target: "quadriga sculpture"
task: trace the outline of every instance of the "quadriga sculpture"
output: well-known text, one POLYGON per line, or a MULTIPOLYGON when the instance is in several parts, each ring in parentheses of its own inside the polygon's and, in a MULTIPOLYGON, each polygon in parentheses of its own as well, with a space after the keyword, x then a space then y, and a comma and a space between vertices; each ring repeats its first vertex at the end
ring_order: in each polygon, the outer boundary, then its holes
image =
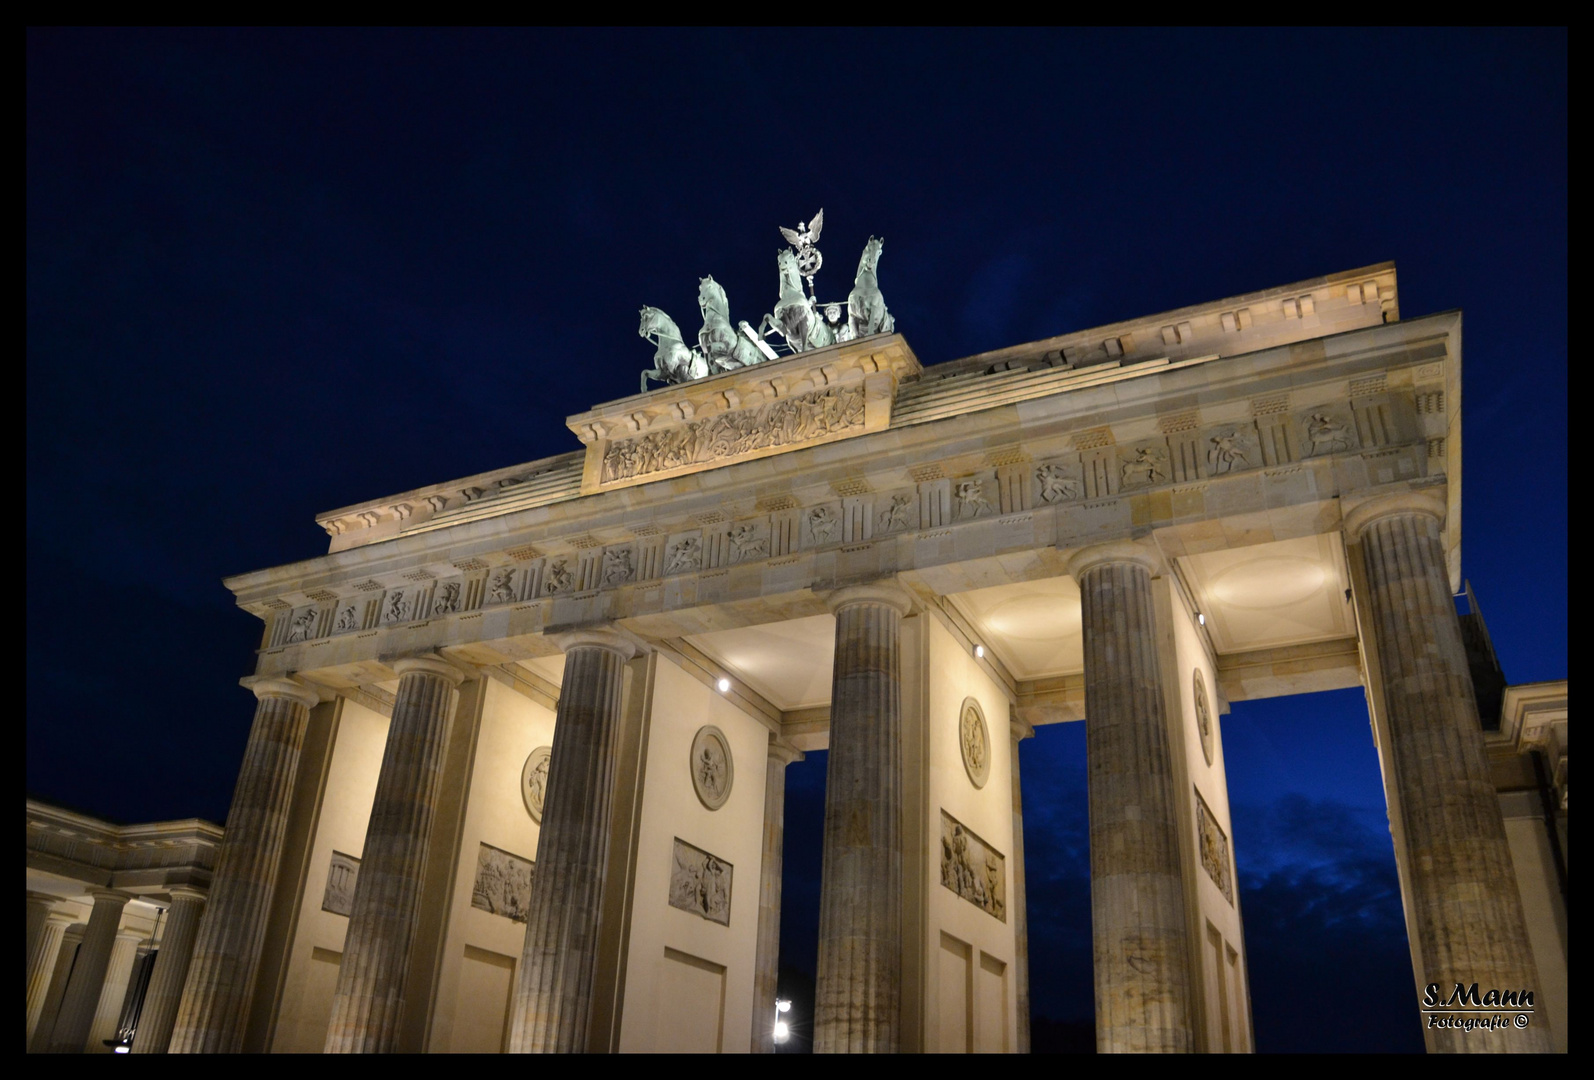
POLYGON ((855 338, 880 333, 894 332, 894 320, 887 309, 877 282, 877 267, 884 239, 871 236, 861 256, 854 287, 848 298, 849 324, 855 338))
POLYGON ((652 369, 644 371, 641 376, 641 390, 646 393, 650 377, 657 381, 676 383, 704 377, 710 372, 705 358, 685 345, 678 327, 668 315, 656 308, 645 306, 641 308, 639 335, 657 346, 652 369))

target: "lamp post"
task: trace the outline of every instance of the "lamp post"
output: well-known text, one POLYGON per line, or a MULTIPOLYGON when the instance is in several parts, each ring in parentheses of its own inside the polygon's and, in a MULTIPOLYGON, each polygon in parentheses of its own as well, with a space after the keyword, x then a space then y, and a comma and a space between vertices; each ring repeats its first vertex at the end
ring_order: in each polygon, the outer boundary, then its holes
POLYGON ((776 1014, 773 1027, 773 1038, 777 1044, 785 1042, 789 1036, 789 1025, 783 1017, 791 1008, 791 1000, 777 999, 775 1006, 776 1014))

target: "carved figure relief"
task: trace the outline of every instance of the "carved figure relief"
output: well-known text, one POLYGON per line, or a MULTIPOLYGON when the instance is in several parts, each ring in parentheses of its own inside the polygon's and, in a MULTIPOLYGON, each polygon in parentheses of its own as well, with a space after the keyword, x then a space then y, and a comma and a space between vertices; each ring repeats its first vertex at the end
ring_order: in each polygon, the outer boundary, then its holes
POLYGON ((1165 449, 1154 447, 1139 447, 1121 462, 1121 481, 1125 486, 1144 485, 1164 482, 1168 481, 1167 453, 1165 449))
POLYGON ((743 524, 731 528, 729 535, 733 555, 732 562, 738 562, 753 558, 767 556, 768 552, 768 540, 756 524, 743 524))
POLYGON ((829 506, 819 506, 807 512, 807 521, 813 540, 816 545, 834 542, 839 524, 839 518, 829 506))
POLYGON ((342 608, 338 616, 335 629, 340 632, 352 631, 358 628, 358 620, 355 607, 351 604, 342 608))
POLYGON ((941 884, 958 895, 1001 921, 1006 922, 1005 899, 1005 857, 943 809, 941 815, 941 884))
POLYGON ((460 582, 447 582, 440 586, 437 597, 434 603, 433 613, 439 615, 456 612, 459 608, 461 589, 460 582))
POLYGON ((352 915, 352 905, 361 859, 334 850, 331 855, 327 881, 322 906, 323 910, 345 916, 352 915))
POLYGON ((675 540, 667 546, 663 573, 668 574, 697 571, 702 566, 702 545, 700 536, 692 535, 675 540))
POLYGON ((1231 472, 1237 467, 1243 468, 1252 464, 1241 441, 1237 430, 1229 429, 1210 436, 1207 440, 1207 462, 1209 475, 1221 475, 1231 472))
POLYGON ((557 559, 550 564, 547 571, 545 585, 545 592, 550 595, 570 591, 574 585, 574 575, 565 559, 557 559))
POLYGON ((477 874, 473 885, 471 907, 507 918, 514 922, 525 923, 528 917, 534 865, 533 861, 484 843, 479 846, 477 874))
POLYGON ((617 585, 630 581, 634 574, 632 551, 629 547, 606 549, 603 554, 602 572, 604 585, 617 585))
POLYGON ((521 777, 521 788, 524 804, 529 815, 535 823, 540 824, 542 819, 551 755, 551 746, 542 746, 534 749, 528 756, 523 766, 521 777))
POLYGON ((306 641, 314 636, 315 623, 319 614, 316 609, 312 608, 303 612, 292 620, 287 640, 290 643, 306 641))
POLYGON ((405 591, 399 588, 388 594, 383 614, 383 622, 388 623, 404 621, 406 614, 405 591))
POLYGON ((1201 670, 1196 668, 1193 675, 1193 698, 1203 755, 1207 764, 1211 765, 1213 761, 1213 747, 1212 728, 1209 699, 1201 670))
POLYGON ((1039 496, 1042 502, 1050 504, 1082 498, 1084 490, 1081 480, 1069 474, 1065 466, 1054 464, 1046 464, 1038 467, 1035 474, 1040 486, 1039 496))
POLYGON ((966 771, 971 782, 976 789, 982 789, 988 779, 990 766, 990 736, 983 712, 974 697, 968 697, 964 701, 960 710, 958 733, 960 750, 966 771))
POLYGON ((1342 418, 1326 410, 1309 413, 1304 426, 1309 445, 1308 453, 1312 455, 1350 450, 1354 444, 1354 436, 1350 425, 1342 418))
POLYGON ((1197 790, 1195 794, 1201 863, 1209 877, 1232 905, 1233 899, 1228 838, 1197 790))
POLYGON ((675 837, 669 893, 669 906, 698 915, 704 919, 728 926, 730 921, 733 865, 675 837))
POLYGON ((677 427, 610 443, 604 454, 602 481, 607 483, 731 457, 760 450, 800 443, 863 425, 865 420, 865 395, 862 387, 841 387, 810 392, 777 401, 749 410, 721 413, 677 427))
POLYGON ((913 495, 904 492, 891 496, 888 504, 879 512, 877 520, 877 532, 889 532, 908 528, 912 509, 916 500, 913 495))
POLYGON ((994 512, 984 493, 984 484, 978 480, 965 480, 957 483, 954 487, 954 495, 957 501, 957 517, 961 519, 966 518, 975 518, 981 514, 994 512))
POLYGON ((498 603, 508 602, 516 599, 515 579, 516 575, 516 567, 504 567, 494 572, 490 583, 489 602, 498 603))
POLYGON ((726 738, 719 728, 706 724, 696 733, 691 746, 689 764, 694 790, 705 807, 712 811, 721 808, 728 798, 734 781, 734 761, 726 738))

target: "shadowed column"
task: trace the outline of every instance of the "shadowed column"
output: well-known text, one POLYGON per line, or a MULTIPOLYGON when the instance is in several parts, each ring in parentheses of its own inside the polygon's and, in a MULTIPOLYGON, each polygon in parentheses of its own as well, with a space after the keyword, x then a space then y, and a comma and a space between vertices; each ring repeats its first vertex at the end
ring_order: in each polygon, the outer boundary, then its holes
POLYGON ((86 929, 86 924, 76 923, 65 928, 55 963, 28 1048, 29 1053, 43 1053, 48 1051, 50 1040, 70 975, 86 929))
POLYGON ((814 1048, 816 1052, 896 1052, 899 1044, 901 977, 902 824, 900 637, 902 617, 912 609, 909 595, 893 584, 845 588, 827 598, 837 622, 827 771, 814 1048))
POLYGON ((625 662, 635 653, 634 645, 610 631, 574 633, 563 639, 566 661, 556 716, 523 954, 513 1004, 510 1052, 578 1052, 586 1050, 592 1011, 592 993, 607 854, 625 662))
POLYGON ((310 708, 319 702, 315 692, 287 679, 265 679, 252 685, 258 704, 229 814, 212 884, 210 901, 203 917, 170 1048, 172 1052, 239 1053, 263 943, 269 906, 276 886, 291 799, 310 708))
POLYGON ((365 841, 325 1047, 326 1053, 385 1053, 395 1051, 405 1005, 404 990, 418 918, 422 884, 456 690, 464 673, 438 657, 401 658, 391 665, 400 677, 365 841))
POLYGON ((1096 546, 1077 552, 1068 566, 1081 591, 1086 701, 1086 723, 1096 1024, 1099 1052, 1191 1052, 1194 1048, 1189 962, 1173 772, 1160 675, 1151 576, 1158 564, 1155 554, 1140 545, 1124 542, 1096 546))
POLYGON ((754 987, 751 1048, 753 1053, 772 1053, 774 1049, 773 1029, 778 978, 784 819, 785 774, 787 765, 804 758, 801 752, 772 736, 768 748, 754 987))
MULTIPOLYGON (((1416 493, 1373 500, 1349 514, 1344 528, 1350 541, 1359 541, 1369 592, 1390 742, 1382 754, 1399 796, 1405 850, 1397 850, 1410 891, 1419 984, 1438 983, 1447 997, 1457 983, 1488 989, 1540 991, 1496 790, 1490 778, 1483 735, 1440 536, 1445 507, 1436 499, 1416 493)), ((1436 1052, 1550 1052, 1548 1028, 1530 1022, 1529 1028, 1468 1032, 1424 1027, 1428 1050, 1436 1052)))
MULTIPOLYGON (((26 992, 27 1037, 31 1041, 39 1020, 67 927, 73 923, 72 915, 49 911, 46 905, 44 917, 31 942, 28 961, 26 992)), ((30 910, 34 898, 30 893, 30 910)))
POLYGON ((165 932, 160 942, 141 1011, 132 1049, 132 1053, 165 1053, 169 1045, 184 984, 189 970, 199 923, 205 902, 205 890, 190 886, 174 886, 170 891, 172 902, 168 913, 165 932))
POLYGON ((47 1053, 83 1053, 100 1002, 117 937, 121 914, 130 897, 108 889, 92 892, 93 908, 47 1043, 47 1053))
POLYGON ((1013 890, 1009 906, 1013 916, 1015 948, 1014 970, 1017 1017, 1017 1052, 1030 1053, 1030 1014, 1025 855, 1019 749, 1021 741, 1034 735, 1033 727, 1021 720, 1010 717, 1012 810, 1013 890))

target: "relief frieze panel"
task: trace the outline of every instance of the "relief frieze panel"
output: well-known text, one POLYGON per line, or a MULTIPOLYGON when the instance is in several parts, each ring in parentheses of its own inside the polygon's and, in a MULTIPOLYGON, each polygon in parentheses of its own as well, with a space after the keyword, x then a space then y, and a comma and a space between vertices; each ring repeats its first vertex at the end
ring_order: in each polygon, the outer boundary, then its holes
POLYGON ((1195 793, 1198 841, 1201 863, 1208 876, 1229 902, 1233 905, 1233 891, 1228 838, 1197 789, 1195 793))
POLYGON ((666 541, 662 571, 665 576, 697 572, 703 568, 703 545, 701 530, 692 532, 672 535, 666 541))
POLYGON ((878 496, 873 504, 874 520, 873 534, 880 535, 918 529, 919 498, 916 491, 910 489, 884 493, 878 496))
POLYGON ((794 446, 861 428, 865 425, 865 389, 861 386, 828 388, 786 398, 748 410, 725 412, 665 430, 612 441, 603 452, 600 483, 608 484, 733 458, 763 450, 794 446))
POLYGON ((823 503, 806 509, 802 512, 802 547, 807 548, 817 548, 839 543, 843 540, 843 520, 840 501, 823 503))
POLYGON ((1034 504, 1044 506, 1057 505, 1082 499, 1085 495, 1084 469, 1077 456, 1069 459, 1059 459, 1040 463, 1034 468, 1035 491, 1034 504))
POLYGON ((1005 857, 977 835, 943 809, 941 813, 941 883, 959 896, 1001 921, 1006 922, 1005 895, 1005 857))
POLYGON ((1210 477, 1220 476, 1259 467, 1265 464, 1259 435, 1254 422, 1247 421, 1207 428, 1201 433, 1198 445, 1203 461, 1204 475, 1210 477))
POLYGON ((728 926, 730 921, 733 871, 732 864, 675 837, 668 900, 670 906, 699 916, 704 919, 728 926))
POLYGON ((1356 449, 1360 446, 1355 419, 1349 405, 1329 404, 1307 409, 1297 413, 1294 418, 1294 426, 1299 438, 1298 445, 1300 458, 1339 453, 1356 449))
POLYGON ((1131 489, 1158 485, 1170 482, 1174 478, 1166 439, 1146 439, 1118 447, 1118 477, 1120 489, 1131 489))
POLYGON ((481 842, 479 846, 477 873, 472 888, 471 907, 507 918, 514 922, 525 923, 528 916, 534 866, 534 861, 481 842))

